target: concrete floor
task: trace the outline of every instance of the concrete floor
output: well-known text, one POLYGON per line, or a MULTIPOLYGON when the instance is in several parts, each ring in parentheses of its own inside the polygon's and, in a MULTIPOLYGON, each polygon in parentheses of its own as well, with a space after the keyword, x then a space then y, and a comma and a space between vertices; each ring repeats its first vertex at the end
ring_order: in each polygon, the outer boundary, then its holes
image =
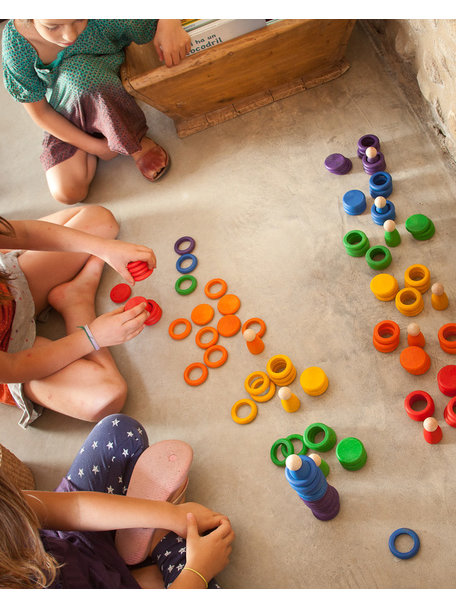
MULTIPOLYGON (((131 342, 111 350, 129 384, 129 397, 123 412, 136 417, 147 427, 151 442, 172 437, 190 442, 195 454, 188 497, 229 514, 237 535, 230 565, 218 578, 223 587, 243 589, 276 588, 453 588, 456 533, 454 526, 456 431, 444 423, 443 410, 449 399, 439 392, 436 377, 440 368, 455 361, 438 347, 437 331, 445 323, 455 321, 454 248, 456 183, 454 169, 383 64, 362 28, 357 24, 346 54, 352 69, 333 82, 299 94, 180 141, 171 120, 145 105, 152 135, 168 149, 174 162, 168 176, 156 185, 146 182, 127 158, 101 163, 87 203, 109 207, 121 223, 121 239, 150 245, 157 255, 158 269, 151 278, 135 287, 133 293, 155 299, 163 309, 163 319, 131 342), (357 139, 368 132, 378 134, 394 184, 393 195, 402 244, 392 251, 393 261, 388 270, 403 285, 403 273, 410 264, 423 263, 430 269, 432 280, 444 283, 451 307, 442 313, 431 308, 429 292, 425 294, 425 309, 416 319, 425 335, 432 364, 425 376, 411 376, 399 365, 399 353, 406 345, 406 328, 411 319, 400 314, 392 302, 379 302, 368 287, 375 273, 363 259, 347 256, 341 240, 348 229, 362 229, 373 244, 383 244, 383 229, 372 222, 369 208, 360 216, 349 216, 342 210, 341 197, 348 189, 362 189, 368 196, 368 178, 356 156, 357 139), (270 462, 269 449, 277 438, 304 431, 313 422, 324 422, 335 430, 339 440, 350 435, 362 439, 368 454, 367 466, 357 472, 348 472, 339 465, 334 449, 323 455, 331 468, 328 480, 340 493, 341 511, 331 522, 319 522, 288 485, 283 470, 270 462), (259 356, 250 355, 240 335, 219 340, 230 352, 226 365, 210 371, 207 382, 193 389, 183 381, 183 371, 190 362, 202 360, 202 352, 194 342, 195 328, 189 338, 178 343, 168 338, 168 323, 180 316, 189 317, 193 306, 208 301, 202 287, 215 276, 227 280, 229 291, 241 297, 240 319, 259 316, 266 322, 265 351, 259 356), (258 417, 250 425, 235 425, 230 416, 231 405, 246 394, 242 385, 248 373, 265 369, 268 360, 279 353, 288 355, 299 373, 291 388, 301 400, 301 409, 292 415, 284 411, 277 396, 259 407, 258 417), (437 404, 435 415, 443 430, 443 442, 431 446, 423 440, 421 424, 408 419, 403 404, 406 395, 417 388, 429 392, 437 404), (176 295, 175 241, 185 234, 196 238, 198 290, 187 297, 176 295), (421 551, 411 560, 398 560, 388 551, 388 536, 399 527, 413 528, 421 538, 421 551), (383 319, 394 319, 401 327, 401 347, 390 355, 379 354, 372 346, 372 328, 383 319), (299 383, 300 372, 313 365, 323 367, 329 379, 329 389, 320 397, 307 397, 299 383), (415 241, 404 228, 406 217, 422 211, 435 222, 436 234, 430 241, 415 241), (322 166, 325 156, 337 151, 353 159, 353 170, 345 176, 333 176, 322 166)), ((39 161, 41 133, 1 87, 0 94, 1 148, 1 215, 14 219, 37 218, 61 208, 49 195, 39 161)), ((31 466, 39 489, 53 489, 65 472, 92 425, 48 412, 26 431, 17 426, 18 412, 3 405, 0 441, 31 466)), ((96 303, 100 314, 113 308, 108 292, 120 280, 112 269, 106 268, 96 303)), ((62 333, 61 321, 54 314, 39 333, 56 338, 62 333)))

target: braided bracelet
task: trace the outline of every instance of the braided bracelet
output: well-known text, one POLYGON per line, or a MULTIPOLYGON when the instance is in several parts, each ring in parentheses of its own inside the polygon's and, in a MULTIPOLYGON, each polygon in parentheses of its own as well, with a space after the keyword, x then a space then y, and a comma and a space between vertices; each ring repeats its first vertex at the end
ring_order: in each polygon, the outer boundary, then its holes
POLYGON ((83 326, 78 326, 78 328, 83 329, 85 332, 89 340, 93 347, 96 351, 100 350, 100 347, 96 341, 88 325, 87 324, 83 326))

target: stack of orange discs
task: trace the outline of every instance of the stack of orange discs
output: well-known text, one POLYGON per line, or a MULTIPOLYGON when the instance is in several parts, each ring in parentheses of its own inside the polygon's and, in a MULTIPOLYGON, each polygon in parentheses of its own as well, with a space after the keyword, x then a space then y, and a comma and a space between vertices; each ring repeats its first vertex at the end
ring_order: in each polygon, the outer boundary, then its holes
POLYGON ((373 343, 375 347, 379 352, 388 353, 394 351, 399 346, 400 330, 398 324, 390 320, 380 321, 374 328, 373 335, 373 343))
POLYGON ((429 355, 421 347, 415 346, 408 346, 400 353, 400 363, 405 370, 414 375, 423 375, 430 367, 431 361, 429 355))

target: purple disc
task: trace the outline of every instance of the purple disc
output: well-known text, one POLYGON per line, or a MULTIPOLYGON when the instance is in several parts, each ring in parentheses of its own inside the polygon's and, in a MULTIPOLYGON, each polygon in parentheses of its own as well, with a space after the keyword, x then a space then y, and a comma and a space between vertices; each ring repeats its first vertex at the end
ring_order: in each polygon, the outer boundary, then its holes
POLYGON ((352 168, 352 164, 351 160, 338 153, 335 153, 330 155, 325 159, 324 164, 327 170, 332 173, 338 175, 342 175, 348 173, 352 168))
POLYGON ((184 237, 179 238, 174 245, 174 251, 179 255, 187 254, 188 253, 192 252, 195 246, 195 241, 192 237, 186 236, 182 236, 184 237), (179 248, 185 241, 189 243, 188 247, 184 249, 179 248))

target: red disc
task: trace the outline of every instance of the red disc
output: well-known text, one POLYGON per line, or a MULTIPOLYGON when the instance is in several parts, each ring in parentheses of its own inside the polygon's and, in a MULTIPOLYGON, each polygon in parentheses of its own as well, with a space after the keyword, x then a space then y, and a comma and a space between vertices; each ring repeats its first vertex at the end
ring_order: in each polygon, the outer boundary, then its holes
POLYGON ((147 309, 150 313, 151 307, 147 299, 141 296, 135 296, 126 302, 124 309, 128 310, 138 305, 144 301, 147 305, 147 309))
POLYGON ((456 396, 456 365, 447 365, 440 369, 437 375, 437 380, 440 391, 444 394, 450 397, 456 396))
POLYGON ((121 303, 125 301, 130 297, 131 293, 131 288, 128 284, 124 283, 120 283, 112 288, 110 295, 112 301, 116 303, 121 303))

